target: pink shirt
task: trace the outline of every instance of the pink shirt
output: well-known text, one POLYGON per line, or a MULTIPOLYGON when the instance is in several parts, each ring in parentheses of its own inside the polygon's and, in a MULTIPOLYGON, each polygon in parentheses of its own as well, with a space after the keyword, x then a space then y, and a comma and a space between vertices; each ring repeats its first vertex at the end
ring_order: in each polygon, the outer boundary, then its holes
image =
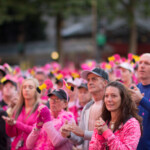
POLYGON ((94 129, 95 123, 97 119, 99 119, 100 116, 102 111, 103 101, 104 100, 98 100, 100 101, 95 101, 93 105, 90 107, 89 120, 88 125, 88 129, 89 131, 93 131, 94 129))
POLYGON ((11 146, 11 150, 15 150, 17 143, 21 140, 23 140, 23 147, 20 147, 19 150, 27 150, 26 146, 25 142, 26 144, 26 139, 28 135, 29 135, 32 130, 33 126, 33 124, 35 124, 38 112, 38 109, 36 109, 36 111, 29 116, 29 114, 30 112, 26 114, 25 111, 25 107, 23 107, 21 112, 16 121, 16 124, 12 126, 7 124, 6 125, 6 131, 7 135, 11 137, 15 137, 13 141, 11 146))
POLYGON ((34 150, 72 150, 72 145, 67 138, 62 137, 60 133, 60 129, 66 121, 67 119, 71 124, 71 122, 75 122, 74 117, 72 113, 68 112, 62 110, 59 114, 57 118, 53 118, 52 116, 52 120, 44 124, 42 129, 37 131, 38 130, 33 129, 31 133, 28 137, 26 142, 27 148, 34 150))
POLYGON ((106 148, 106 144, 109 148, 107 149, 112 150, 136 150, 141 134, 139 122, 134 118, 132 118, 128 120, 124 125, 120 126, 120 128, 113 133, 110 129, 107 130, 101 135, 98 134, 96 128, 92 136, 91 142, 90 140, 89 150, 105 150, 106 148))

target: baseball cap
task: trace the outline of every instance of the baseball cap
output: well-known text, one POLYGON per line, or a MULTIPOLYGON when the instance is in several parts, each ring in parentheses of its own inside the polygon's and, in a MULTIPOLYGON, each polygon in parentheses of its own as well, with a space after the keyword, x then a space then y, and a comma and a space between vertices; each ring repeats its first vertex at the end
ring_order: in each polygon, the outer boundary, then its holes
POLYGON ((131 72, 133 72, 134 71, 132 66, 128 63, 124 62, 125 63, 122 63, 117 67, 121 68, 119 67, 129 70, 131 72))
POLYGON ((80 84, 80 79, 76 78, 77 79, 69 78, 68 78, 66 82, 69 83, 73 84, 75 86, 79 86, 80 84))
POLYGON ((3 84, 4 85, 9 82, 14 86, 17 87, 17 83, 9 79, 9 80, 4 81, 3 84))
POLYGON ((83 88, 88 89, 87 84, 88 83, 81 83, 79 87, 78 88, 78 89, 83 88))
POLYGON ((4 85, 9 82, 16 87, 17 87, 17 83, 15 78, 14 77, 10 75, 7 75, 3 77, 0 82, 4 85))
POLYGON ((55 82, 57 84, 61 82, 62 84, 63 82, 63 80, 61 79, 58 80, 57 78, 55 82))
POLYGON ((86 70, 81 73, 81 77, 84 79, 87 79, 87 75, 90 73, 92 73, 96 75, 101 77, 106 80, 109 81, 109 78, 107 72, 100 68, 95 68, 92 70, 86 70))
POLYGON ((63 99, 68 100, 68 98, 67 93, 62 89, 55 90, 57 89, 53 90, 50 94, 49 92, 47 96, 50 97, 53 95, 57 96, 59 99, 63 99))

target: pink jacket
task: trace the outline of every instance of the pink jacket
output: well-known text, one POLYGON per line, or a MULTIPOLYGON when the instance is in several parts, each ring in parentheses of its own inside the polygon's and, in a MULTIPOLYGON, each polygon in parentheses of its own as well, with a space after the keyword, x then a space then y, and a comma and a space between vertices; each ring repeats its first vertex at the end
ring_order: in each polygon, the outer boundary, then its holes
POLYGON ((66 121, 67 119, 71 124, 71 122, 75 122, 73 114, 69 112, 63 111, 61 111, 57 118, 52 118, 52 121, 50 121, 44 124, 42 129, 37 131, 38 130, 33 129, 31 133, 28 137, 26 143, 27 148, 34 150, 70 150, 72 149, 72 145, 67 138, 63 138, 60 133, 60 129, 66 121))
POLYGON ((132 118, 128 120, 124 125, 120 126, 120 128, 113 133, 110 129, 107 130, 101 135, 100 136, 95 128, 93 135, 92 136, 91 142, 90 140, 89 150, 105 150, 108 145, 109 148, 107 149, 112 150, 136 150, 141 134, 139 122, 134 118, 132 118))
POLYGON ((23 147, 20 147, 19 150, 27 150, 26 146, 25 142, 26 144, 26 139, 28 135, 29 135, 32 130, 33 126, 33 124, 35 124, 38 112, 38 109, 28 117, 28 116, 30 112, 27 114, 25 113, 25 109, 23 106, 23 108, 17 120, 16 119, 16 124, 12 126, 11 126, 7 124, 6 125, 6 131, 7 135, 11 137, 15 137, 13 141, 11 146, 11 150, 15 150, 17 144, 22 138, 23 140, 23 147))
POLYGON ((73 113, 75 118, 76 123, 78 124, 79 123, 81 114, 83 107, 80 106, 76 107, 78 106, 73 106, 69 108, 69 111, 73 113))

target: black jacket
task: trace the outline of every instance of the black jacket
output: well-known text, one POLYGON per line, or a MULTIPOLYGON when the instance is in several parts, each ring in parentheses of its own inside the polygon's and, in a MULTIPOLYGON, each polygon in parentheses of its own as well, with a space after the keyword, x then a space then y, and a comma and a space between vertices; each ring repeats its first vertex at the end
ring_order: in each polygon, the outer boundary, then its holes
POLYGON ((7 111, 4 111, 1 107, 0 109, 0 150, 10 150, 10 144, 11 146, 10 138, 7 136, 5 128, 5 122, 2 118, 2 116, 8 116, 6 112, 7 111))

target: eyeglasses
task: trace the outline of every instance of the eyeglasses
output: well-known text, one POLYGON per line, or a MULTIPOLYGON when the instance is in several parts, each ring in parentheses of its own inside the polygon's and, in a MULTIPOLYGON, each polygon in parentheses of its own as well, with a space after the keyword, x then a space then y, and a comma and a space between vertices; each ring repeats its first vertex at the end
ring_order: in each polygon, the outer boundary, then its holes
POLYGON ((55 98, 55 99, 50 98, 47 100, 54 102, 60 102, 60 99, 59 98, 55 98))

